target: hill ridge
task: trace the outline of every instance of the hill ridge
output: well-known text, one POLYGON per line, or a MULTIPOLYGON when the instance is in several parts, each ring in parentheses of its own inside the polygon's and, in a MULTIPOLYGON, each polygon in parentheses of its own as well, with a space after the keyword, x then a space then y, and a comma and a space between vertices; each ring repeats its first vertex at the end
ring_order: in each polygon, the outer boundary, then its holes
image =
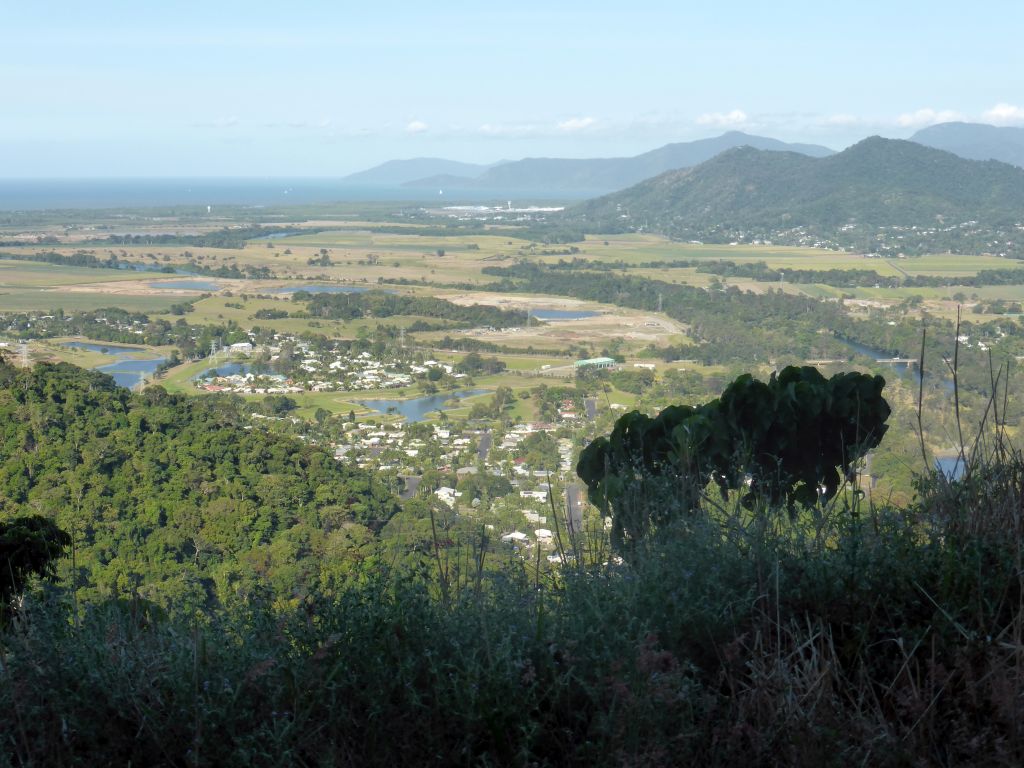
POLYGON ((965 230, 945 238, 963 241, 968 230, 980 240, 1003 231, 1002 237, 1011 237, 1024 215, 1024 169, 996 161, 975 161, 909 141, 888 139, 871 136, 830 157, 814 158, 792 152, 767 152, 749 147, 733 148, 692 169, 667 172, 622 191, 577 205, 566 216, 594 229, 645 228, 672 236, 705 239, 806 239, 810 245, 824 237, 831 246, 871 249, 885 228, 907 228, 915 240, 925 236, 933 243, 941 233, 955 227, 965 230))

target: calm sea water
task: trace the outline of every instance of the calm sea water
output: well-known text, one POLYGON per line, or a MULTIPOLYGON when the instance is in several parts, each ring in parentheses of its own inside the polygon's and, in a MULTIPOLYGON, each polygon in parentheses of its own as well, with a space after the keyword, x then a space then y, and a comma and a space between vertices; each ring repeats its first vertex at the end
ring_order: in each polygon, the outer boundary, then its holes
MULTIPOLYGON (((509 200, 508 190, 459 190, 439 195, 438 191, 397 187, 372 187, 348 185, 337 179, 291 179, 275 178, 183 179, 0 179, 0 210, 86 209, 224 205, 257 206, 299 205, 317 203, 390 201, 452 204, 509 200)), ((520 191, 511 196, 520 202, 552 200, 552 194, 544 190, 520 191)))

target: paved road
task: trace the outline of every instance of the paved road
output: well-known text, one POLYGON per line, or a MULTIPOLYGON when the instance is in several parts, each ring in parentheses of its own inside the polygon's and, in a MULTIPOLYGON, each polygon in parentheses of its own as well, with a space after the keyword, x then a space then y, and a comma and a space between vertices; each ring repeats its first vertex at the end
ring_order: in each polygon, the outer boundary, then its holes
POLYGON ((584 402, 586 410, 587 420, 595 420, 597 413, 597 398, 586 398, 584 402))
POLYGON ((478 457, 480 462, 486 464, 487 457, 492 444, 492 437, 489 430, 481 434, 478 446, 478 457))
POLYGON ((401 478, 404 482, 405 488, 400 494, 400 498, 404 500, 411 498, 417 493, 421 480, 421 476, 402 476, 401 478))
POLYGON ((568 527, 573 535, 582 534, 582 490, 579 484, 571 483, 566 485, 567 513, 568 517, 567 521, 568 527))

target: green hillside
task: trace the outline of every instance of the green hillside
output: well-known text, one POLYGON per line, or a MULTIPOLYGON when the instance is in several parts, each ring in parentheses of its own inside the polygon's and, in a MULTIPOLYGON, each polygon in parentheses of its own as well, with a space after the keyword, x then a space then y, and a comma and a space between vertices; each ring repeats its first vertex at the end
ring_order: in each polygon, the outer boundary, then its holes
POLYGON ((997 160, 1019 166, 1024 167, 1024 128, 1012 126, 997 126, 973 123, 951 122, 927 127, 915 133, 910 140, 927 146, 952 152, 964 158, 980 160, 997 160))
POLYGON ((399 508, 385 480, 336 461, 326 452, 273 429, 273 420, 254 427, 241 398, 187 398, 153 388, 140 395, 116 386, 111 377, 65 364, 19 369, 0 360, 0 518, 41 513, 72 535, 75 543, 75 562, 62 562, 61 580, 87 602, 136 596, 168 608, 197 608, 265 594, 288 601, 314 590, 322 591, 350 565, 347 558, 359 540, 368 540, 399 508))
POLYGON ((794 153, 760 151, 745 146, 725 153, 692 169, 666 173, 618 193, 583 203, 569 214, 595 230, 615 231, 641 228, 681 237, 696 237, 748 235, 769 238, 797 229, 842 241, 842 232, 858 231, 861 235, 892 227, 911 232, 909 239, 924 237, 934 240, 957 230, 1011 229, 1024 218, 1024 170, 994 161, 973 161, 911 142, 872 137, 828 158, 813 158, 794 153))

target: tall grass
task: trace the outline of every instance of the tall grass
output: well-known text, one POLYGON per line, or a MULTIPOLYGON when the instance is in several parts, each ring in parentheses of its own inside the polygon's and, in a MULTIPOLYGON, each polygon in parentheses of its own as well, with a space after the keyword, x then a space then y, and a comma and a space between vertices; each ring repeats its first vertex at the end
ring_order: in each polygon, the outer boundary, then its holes
POLYGON ((531 561, 489 576, 482 566, 486 540, 470 545, 458 570, 439 562, 434 580, 397 571, 364 571, 340 595, 313 598, 287 613, 258 602, 209 616, 165 616, 142 603, 109 603, 87 609, 78 624, 60 592, 30 596, 13 624, 0 633, 0 766, 47 766, 666 765, 956 766, 1024 764, 1024 567, 1024 457, 1009 444, 995 414, 963 454, 968 466, 961 481, 926 473, 914 503, 905 508, 874 505, 853 492, 798 517, 708 500, 704 512, 666 527, 628 564, 609 563, 605 542, 591 534, 565 541, 562 569, 547 574, 531 561), (582 557, 592 539, 599 556, 582 557))
POLYGON ((632 565, 571 569, 538 580, 530 569, 512 570, 441 601, 432 585, 394 573, 367 573, 337 598, 313 600, 285 615, 259 604, 198 620, 164 617, 140 604, 108 604, 90 609, 76 628, 60 598, 28 600, 16 623, 2 635, 0 684, 0 760, 9 765, 687 765, 851 765, 1021 765, 1024 751, 1019 725, 1024 715, 1020 506, 1024 493, 1024 459, 1007 453, 998 464, 977 465, 962 485, 936 477, 923 484, 919 503, 902 510, 838 503, 795 522, 733 508, 677 525, 632 565))

